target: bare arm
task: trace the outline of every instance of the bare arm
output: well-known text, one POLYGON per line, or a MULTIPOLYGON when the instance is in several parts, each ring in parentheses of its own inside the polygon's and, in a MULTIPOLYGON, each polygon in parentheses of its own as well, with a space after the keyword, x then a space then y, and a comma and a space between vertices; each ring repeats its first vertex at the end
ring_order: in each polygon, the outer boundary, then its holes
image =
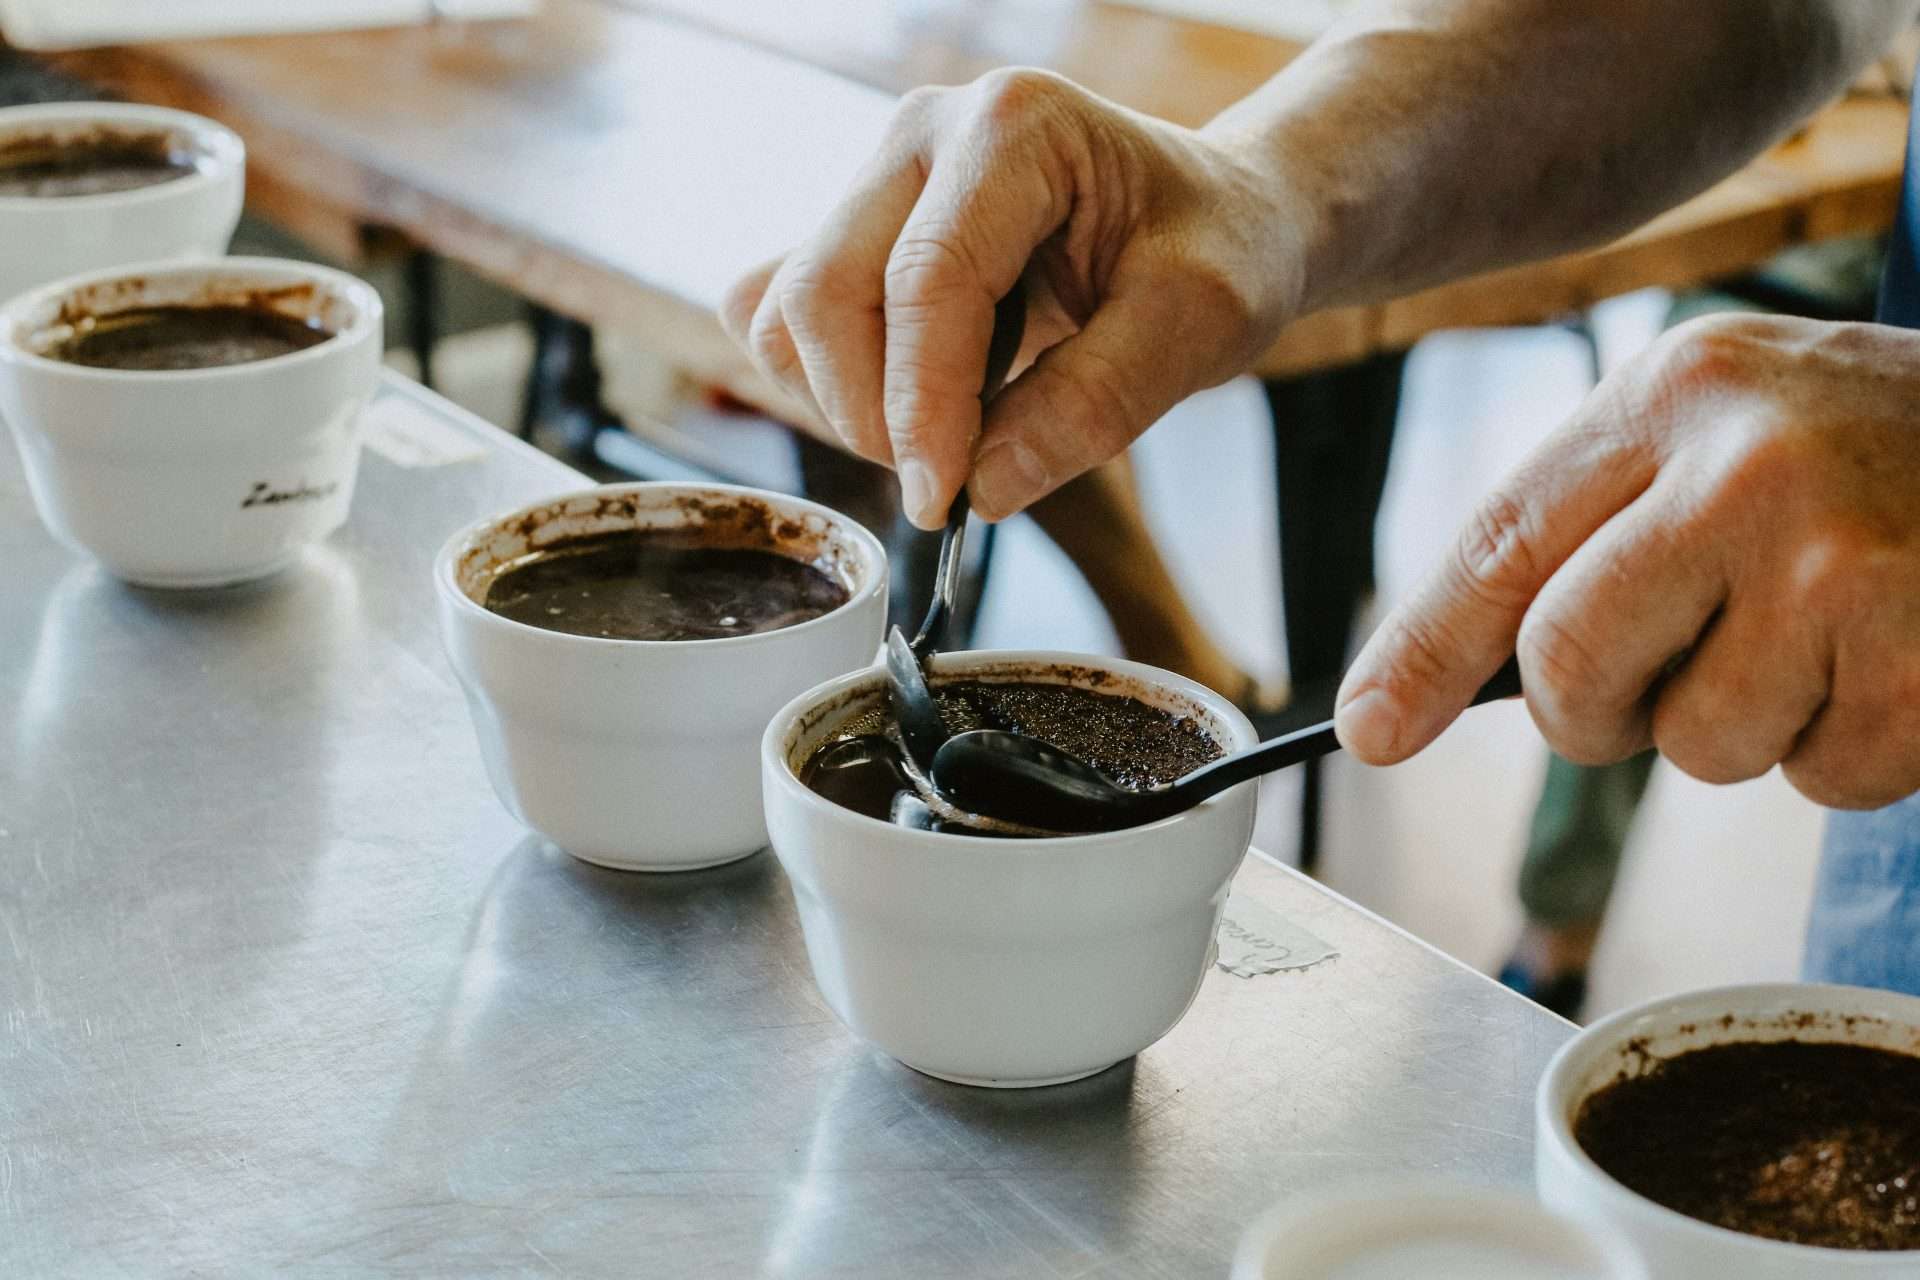
MULTIPOLYGON (((963 482, 983 515, 1005 516, 1118 452, 1182 396, 1242 371, 1294 316, 1593 242, 1625 229, 1725 175, 1841 88, 1916 11, 1914 0, 1406 0, 1331 35, 1255 95, 1199 131, 1141 117, 1043 72, 1000 72, 964 88, 911 94, 884 149, 825 228, 781 262, 743 279, 725 310, 731 330, 854 451, 897 465, 909 514, 936 525, 963 482), (981 418, 977 397, 994 302, 1024 277, 1039 354, 981 418)), ((1740 317, 1684 326, 1618 372, 1482 505, 1423 587, 1384 620, 1346 677, 1338 720, 1348 750, 1374 764, 1402 759, 1432 741, 1508 654, 1518 652, 1530 710, 1550 743, 1576 761, 1612 760, 1652 742, 1689 773, 1717 782, 1752 777, 1775 765, 1818 802, 1872 807, 1920 790, 1920 431, 1920 331, 1740 317)))
POLYGON ((1218 118, 1204 133, 1259 156, 1263 167, 1301 196, 1294 209, 1304 224, 1300 310, 1384 298, 1460 275, 1575 249, 1619 235, 1726 176, 1837 94, 1916 15, 1913 0, 1414 0, 1390 5, 1322 40, 1272 81, 1218 118))
POLYGON ((962 484, 985 517, 1005 517, 1122 450, 1179 399, 1242 372, 1293 318, 1324 305, 1396 294, 1445 278, 1595 241, 1625 229, 1726 174, 1843 86, 1920 7, 1920 0, 1402 0, 1325 38, 1249 99, 1197 132, 1142 116, 1041 71, 1000 71, 959 89, 918 91, 904 100, 888 139, 845 200, 811 240, 736 285, 722 316, 759 366, 851 451, 898 468, 907 512, 924 527, 937 526, 962 484), (982 417, 977 399, 994 302, 1024 276, 1030 293, 1029 352, 1038 356, 982 417))

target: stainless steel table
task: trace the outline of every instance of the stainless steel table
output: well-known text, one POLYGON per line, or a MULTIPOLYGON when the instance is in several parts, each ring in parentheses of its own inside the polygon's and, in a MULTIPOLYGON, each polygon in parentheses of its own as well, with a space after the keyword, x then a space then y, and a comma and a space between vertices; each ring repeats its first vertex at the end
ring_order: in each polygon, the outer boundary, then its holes
POLYGON ((656 878, 579 865, 516 827, 492 797, 436 633, 427 569, 449 531, 487 512, 580 483, 577 475, 396 379, 379 406, 391 422, 429 414, 469 460, 409 467, 369 454, 350 526, 276 582, 218 593, 164 594, 123 588, 54 544, 35 519, 11 448, 0 470, 0 1190, 0 1274, 1180 1277, 1221 1275, 1241 1227, 1274 1199, 1355 1176, 1411 1174, 1517 1185, 1527 1178, 1533 1081, 1567 1025, 1285 869, 1250 859, 1239 889, 1339 947, 1340 957, 1305 971, 1245 979, 1214 971, 1186 1021, 1138 1060, 1076 1085, 1019 1094, 971 1090, 922 1078, 848 1036, 812 987, 785 878, 768 854, 717 871, 656 878))

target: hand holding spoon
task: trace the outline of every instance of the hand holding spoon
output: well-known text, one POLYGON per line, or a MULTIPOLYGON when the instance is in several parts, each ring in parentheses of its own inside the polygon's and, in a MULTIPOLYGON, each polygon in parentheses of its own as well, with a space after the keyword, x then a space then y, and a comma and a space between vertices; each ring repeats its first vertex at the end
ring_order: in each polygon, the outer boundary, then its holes
MULTIPOLYGON (((936 791, 959 808, 1023 826, 1057 832, 1094 832, 1141 825, 1181 812, 1243 781, 1339 749, 1331 718, 1208 764, 1165 786, 1141 791, 1124 787, 1074 755, 1028 735, 982 729, 956 735, 937 747, 929 774, 936 791)), ((1472 706, 1521 694, 1517 660, 1512 658, 1476 693, 1472 706)))

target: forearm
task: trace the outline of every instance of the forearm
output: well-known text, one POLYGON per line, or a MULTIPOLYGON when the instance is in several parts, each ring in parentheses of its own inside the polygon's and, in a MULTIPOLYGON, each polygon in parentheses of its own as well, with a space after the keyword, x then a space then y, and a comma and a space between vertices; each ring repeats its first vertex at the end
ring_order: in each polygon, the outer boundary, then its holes
POLYGON ((1918 0, 1404 0, 1319 42, 1273 81, 1209 125, 1272 184, 1281 226, 1276 254, 1297 264, 1295 312, 1389 296, 1468 273, 1578 248, 1619 234, 1724 177, 1838 92, 1914 14, 1918 0))

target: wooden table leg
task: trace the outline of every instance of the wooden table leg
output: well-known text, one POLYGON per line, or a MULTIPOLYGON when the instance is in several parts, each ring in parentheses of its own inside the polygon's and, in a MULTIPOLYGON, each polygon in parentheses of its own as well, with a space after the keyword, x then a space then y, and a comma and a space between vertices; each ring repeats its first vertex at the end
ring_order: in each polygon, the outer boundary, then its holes
MULTIPOLYGON (((1303 724, 1327 714, 1344 668, 1359 607, 1374 585, 1374 534, 1398 409, 1405 352, 1374 357, 1340 369, 1263 383, 1274 419, 1284 625, 1295 698, 1295 717, 1303 724)), ((1304 766, 1299 848, 1301 868, 1310 871, 1318 864, 1323 776, 1318 760, 1304 766)))
POLYGON ((1112 622, 1126 657, 1181 673, 1237 701, 1247 697, 1246 673, 1218 644, 1193 613, 1146 520, 1130 459, 1125 454, 1065 485, 1032 507, 1029 512, 1084 576, 1112 622))

